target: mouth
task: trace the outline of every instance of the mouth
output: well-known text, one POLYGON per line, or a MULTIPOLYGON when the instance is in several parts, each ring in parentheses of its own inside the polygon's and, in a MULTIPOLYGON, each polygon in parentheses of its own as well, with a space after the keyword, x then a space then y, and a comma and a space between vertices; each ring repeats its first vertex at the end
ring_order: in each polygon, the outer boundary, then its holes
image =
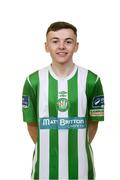
POLYGON ((63 57, 64 56, 65 56, 69 53, 65 52, 57 52, 56 54, 63 57))

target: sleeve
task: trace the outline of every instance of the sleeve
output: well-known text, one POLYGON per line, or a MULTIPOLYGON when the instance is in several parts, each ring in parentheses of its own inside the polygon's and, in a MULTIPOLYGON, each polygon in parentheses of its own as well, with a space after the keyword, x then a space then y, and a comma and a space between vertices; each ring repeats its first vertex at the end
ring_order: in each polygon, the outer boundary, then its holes
POLYGON ((103 121, 104 119, 104 96, 103 89, 100 78, 98 76, 94 84, 93 90, 91 94, 91 98, 90 96, 88 104, 89 110, 88 108, 89 114, 89 120, 96 121, 103 121))
POLYGON ((24 84, 22 96, 22 107, 23 117, 23 121, 29 123, 33 122, 37 122, 37 98, 35 94, 33 87, 32 89, 32 84, 30 83, 29 78, 27 78, 24 84))

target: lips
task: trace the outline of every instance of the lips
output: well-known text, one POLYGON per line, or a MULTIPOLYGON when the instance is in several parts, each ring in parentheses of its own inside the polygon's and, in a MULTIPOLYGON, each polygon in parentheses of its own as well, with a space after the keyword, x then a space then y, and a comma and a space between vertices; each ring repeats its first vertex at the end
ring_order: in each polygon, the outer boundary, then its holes
POLYGON ((60 56, 64 56, 69 53, 66 52, 57 52, 56 54, 60 56))

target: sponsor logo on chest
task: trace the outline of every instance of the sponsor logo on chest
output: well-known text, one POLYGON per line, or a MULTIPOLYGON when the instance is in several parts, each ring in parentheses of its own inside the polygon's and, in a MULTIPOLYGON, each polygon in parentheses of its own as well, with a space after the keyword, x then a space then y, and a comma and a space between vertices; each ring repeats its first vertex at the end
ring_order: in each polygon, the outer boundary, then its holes
POLYGON ((85 117, 81 117, 67 118, 60 118, 55 117, 51 118, 40 118, 40 129, 81 129, 86 128, 86 121, 85 117))

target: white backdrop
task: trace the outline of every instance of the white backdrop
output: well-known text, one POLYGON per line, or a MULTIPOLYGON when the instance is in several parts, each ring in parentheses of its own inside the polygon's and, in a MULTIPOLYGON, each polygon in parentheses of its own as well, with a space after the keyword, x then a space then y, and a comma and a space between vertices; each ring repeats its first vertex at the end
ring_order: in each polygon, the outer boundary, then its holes
POLYGON ((70 0, 63 0, 59 1, 53 0, 5 0, 0 2, 0 87, 0 114, 1 118, 0 133, 0 179, 6 180, 10 179, 15 180, 29 180, 30 176, 32 161, 32 155, 34 146, 27 132, 26 125, 22 120, 21 99, 22 90, 24 81, 27 75, 47 65, 51 62, 48 54, 45 53, 44 47, 45 35, 47 27, 54 21, 63 20, 74 24, 78 29, 78 40, 80 43, 79 51, 74 55, 74 62, 79 65, 92 70, 100 76, 104 87, 106 108, 105 113, 105 122, 101 122, 96 136, 92 144, 94 155, 96 168, 97 180, 120 180, 120 175, 119 171, 120 165, 120 114, 120 83, 119 79, 120 75, 120 69, 119 65, 120 57, 120 9, 119 0, 70 0))

